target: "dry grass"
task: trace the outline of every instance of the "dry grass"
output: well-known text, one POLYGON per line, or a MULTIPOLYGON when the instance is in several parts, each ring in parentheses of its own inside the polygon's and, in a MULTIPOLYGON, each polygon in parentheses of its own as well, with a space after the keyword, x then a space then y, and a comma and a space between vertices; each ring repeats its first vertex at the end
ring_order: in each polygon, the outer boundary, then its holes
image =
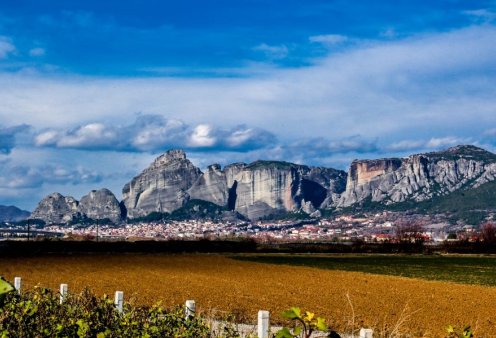
POLYGON ((186 299, 196 299, 198 310, 222 316, 231 313, 246 321, 255 322, 257 311, 263 309, 271 311, 273 321, 280 322, 279 313, 290 306, 299 306, 325 317, 334 329, 340 330, 363 327, 374 327, 381 336, 403 336, 406 331, 413 337, 442 337, 448 324, 458 325, 471 324, 476 327, 477 337, 496 337, 496 288, 359 273, 325 270, 303 267, 265 264, 232 260, 221 255, 78 255, 23 258, 0 258, 0 274, 11 280, 16 276, 22 276, 24 288, 39 285, 56 289, 60 283, 68 283, 70 291, 78 291, 87 287, 100 294, 112 294, 117 290, 124 290, 126 298, 133 296, 139 302, 154 303, 160 300, 165 305, 183 304, 186 299))

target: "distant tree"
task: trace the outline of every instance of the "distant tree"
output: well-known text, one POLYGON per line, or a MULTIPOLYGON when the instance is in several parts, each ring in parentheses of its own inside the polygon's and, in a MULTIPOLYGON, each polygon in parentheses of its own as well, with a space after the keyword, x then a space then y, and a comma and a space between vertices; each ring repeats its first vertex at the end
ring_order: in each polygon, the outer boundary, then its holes
POLYGON ((492 222, 487 222, 483 224, 482 224, 480 229, 481 233, 481 237, 484 242, 489 243, 496 243, 496 224, 492 222))
POLYGON ((425 239, 423 234, 422 223, 414 220, 410 221, 402 221, 397 223, 395 231, 396 237, 399 242, 417 243, 418 244, 423 243, 425 239))

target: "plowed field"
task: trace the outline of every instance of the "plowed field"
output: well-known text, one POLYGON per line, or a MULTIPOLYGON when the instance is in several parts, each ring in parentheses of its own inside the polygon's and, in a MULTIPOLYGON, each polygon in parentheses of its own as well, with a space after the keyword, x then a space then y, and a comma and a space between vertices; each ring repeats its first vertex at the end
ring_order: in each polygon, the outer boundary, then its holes
POLYGON ((373 327, 379 338, 381 331, 391 331, 397 322, 402 321, 399 329, 413 337, 443 337, 446 325, 450 324, 460 326, 470 323, 475 330, 476 337, 496 337, 496 288, 492 287, 369 274, 358 272, 327 270, 300 266, 276 265, 234 260, 221 255, 95 255, 49 256, 26 258, 0 258, 0 274, 10 280, 17 276, 23 277, 23 288, 30 288, 36 285, 58 289, 59 283, 69 283, 69 291, 79 291, 87 286, 98 294, 112 294, 117 290, 123 290, 126 298, 142 303, 154 303, 160 301, 166 305, 183 304, 186 299, 196 299, 198 310, 211 315, 222 316, 233 312, 242 321, 255 322, 258 309, 270 310, 273 322, 280 322, 279 312, 291 306, 299 306, 325 317, 333 328, 339 331, 348 331, 353 327, 373 327))

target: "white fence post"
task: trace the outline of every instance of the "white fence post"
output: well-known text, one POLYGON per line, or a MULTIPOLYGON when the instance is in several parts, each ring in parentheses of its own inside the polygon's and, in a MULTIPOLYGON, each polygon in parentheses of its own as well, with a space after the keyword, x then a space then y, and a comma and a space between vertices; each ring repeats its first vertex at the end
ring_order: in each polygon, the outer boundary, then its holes
POLYGON ((187 300, 185 304, 185 312, 186 318, 193 317, 195 316, 196 310, 196 302, 193 300, 187 300))
POLYGON ((370 329, 361 328, 359 334, 359 338, 373 338, 373 331, 374 330, 370 329))
POLYGON ((68 285, 66 284, 60 284, 60 304, 64 303, 65 299, 66 300, 68 289, 68 285))
POLYGON ((123 291, 116 291, 115 295, 115 299, 114 303, 118 311, 118 312, 122 313, 123 309, 124 295, 123 291))
POLYGON ((258 337, 261 338, 268 338, 269 336, 269 320, 270 316, 269 311, 260 310, 258 313, 258 337))
POLYGON ((14 286, 17 292, 20 293, 21 285, 21 277, 15 277, 14 280, 14 286))

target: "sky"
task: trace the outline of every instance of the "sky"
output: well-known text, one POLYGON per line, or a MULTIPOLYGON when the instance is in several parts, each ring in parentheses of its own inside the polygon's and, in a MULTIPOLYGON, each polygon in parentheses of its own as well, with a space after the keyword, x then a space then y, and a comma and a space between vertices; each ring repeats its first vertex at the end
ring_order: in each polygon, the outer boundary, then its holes
POLYGON ((17 0, 0 2, 0 203, 33 210, 40 199, 54 191, 80 198, 91 190, 107 187, 120 199, 122 186, 149 165, 155 157, 172 148, 184 148, 193 163, 203 169, 210 163, 250 162, 259 159, 271 159, 346 170, 353 159, 397 157, 443 149, 460 144, 472 144, 496 152, 496 1, 366 1, 298 0, 124 1, 17 0))

